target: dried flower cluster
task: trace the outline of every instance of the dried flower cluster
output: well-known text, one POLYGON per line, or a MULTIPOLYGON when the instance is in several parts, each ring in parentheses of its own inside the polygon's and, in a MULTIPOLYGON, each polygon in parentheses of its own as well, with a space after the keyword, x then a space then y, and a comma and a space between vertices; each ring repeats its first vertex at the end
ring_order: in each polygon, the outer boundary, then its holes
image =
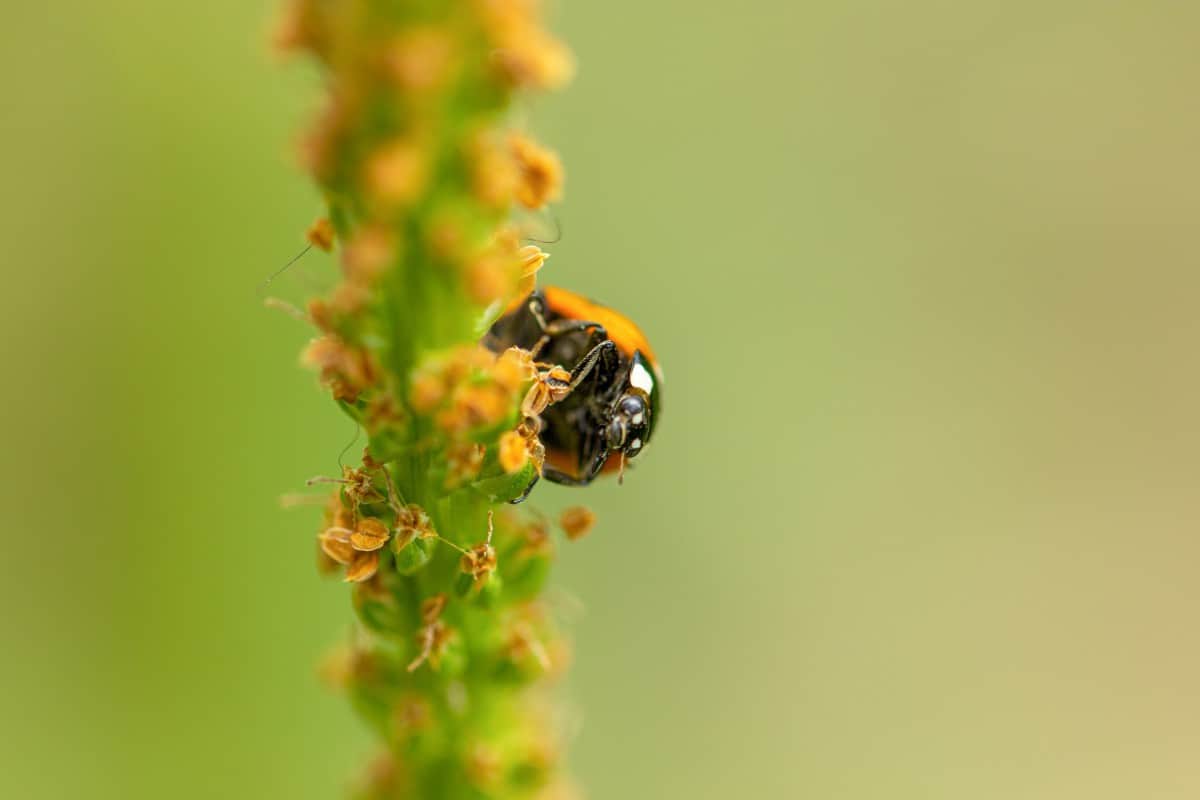
MULTIPOLYGON (((567 648, 539 596, 555 547, 545 520, 509 505, 541 470, 545 455, 530 417, 556 400, 558 371, 536 368, 528 352, 514 349, 497 356, 476 344, 488 322, 510 302, 530 291, 547 255, 523 240, 510 218, 514 207, 536 211, 561 197, 564 170, 554 152, 503 122, 513 92, 560 87, 573 66, 567 49, 543 29, 535 0, 291 0, 276 31, 276 46, 317 61, 327 90, 321 109, 298 143, 299 159, 323 191, 329 212, 306 232, 311 245, 336 255, 341 270, 336 286, 301 313, 318 331, 303 355, 338 404, 369 436, 360 465, 312 482, 333 485, 318 538, 320 567, 350 582, 359 625, 352 643, 323 670, 375 729, 384 748, 358 788, 363 798, 563 798, 574 796, 558 769, 558 746, 543 687, 568 662, 567 648)), ((589 512, 572 511, 561 524, 570 539, 584 535, 593 523, 589 512)))

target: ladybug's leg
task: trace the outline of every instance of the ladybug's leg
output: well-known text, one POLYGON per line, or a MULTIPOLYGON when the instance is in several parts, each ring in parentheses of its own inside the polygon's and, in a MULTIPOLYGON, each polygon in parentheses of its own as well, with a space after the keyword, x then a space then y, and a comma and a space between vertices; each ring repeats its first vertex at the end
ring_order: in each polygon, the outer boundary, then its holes
POLYGON ((589 475, 584 478, 577 478, 562 472, 552 467, 547 466, 543 468, 543 475, 546 479, 561 485, 581 487, 589 485, 595 477, 594 473, 589 475))
POLYGON ((534 364, 547 367, 546 371, 538 373, 537 378, 527 393, 521 407, 522 415, 527 418, 537 417, 550 405, 564 400, 592 372, 602 355, 613 352, 616 345, 608 339, 593 347, 570 374, 559 366, 534 364))
POLYGON ((564 485, 581 487, 589 485, 600 473, 608 459, 610 452, 608 448, 602 445, 592 458, 582 478, 576 477, 562 472, 549 466, 543 467, 543 476, 553 482, 564 485))
POLYGON ((541 297, 535 296, 530 299, 528 306, 529 311, 541 330, 543 335, 531 350, 534 359, 555 336, 581 331, 592 330, 602 338, 607 338, 606 329, 597 322, 562 318, 549 323, 544 316, 544 305, 541 297))
POLYGON ((616 344, 607 338, 591 349, 571 372, 570 389, 575 389, 592 371, 602 356, 614 353, 616 348, 616 344))
POLYGON ((558 335, 579 331, 593 330, 603 338, 607 338, 607 333, 605 328, 597 322, 581 320, 559 319, 546 325, 543 329, 544 333, 551 338, 558 335))
POLYGON ((598 323, 587 321, 564 319, 560 319, 547 324, 540 316, 535 315, 542 327, 543 334, 531 350, 532 357, 536 359, 542 350, 557 336, 575 332, 593 330, 593 336, 597 335, 601 338, 607 339, 606 329, 598 323))

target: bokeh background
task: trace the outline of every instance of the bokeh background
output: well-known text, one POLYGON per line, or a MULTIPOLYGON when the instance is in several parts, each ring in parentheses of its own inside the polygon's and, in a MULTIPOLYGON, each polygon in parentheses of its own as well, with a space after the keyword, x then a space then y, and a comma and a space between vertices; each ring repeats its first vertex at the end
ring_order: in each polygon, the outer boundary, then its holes
MULTIPOLYGON (((734 6, 613 0, 560 3, 552 17, 579 54, 579 78, 567 93, 522 104, 521 119, 565 155, 570 180, 547 278, 613 303, 642 322, 665 361, 668 405, 662 431, 624 487, 538 488, 536 502, 549 510, 586 499, 601 515, 597 532, 563 551, 556 582, 577 601, 573 765, 595 798, 1194 798, 1200 795, 1200 493, 1198 264, 1200 9, 1172 2, 747 1, 734 6)), ((344 702, 319 686, 313 666, 351 620, 345 589, 313 573, 311 511, 281 512, 276 497, 333 468, 352 431, 296 362, 307 332, 260 305, 254 286, 296 252, 319 199, 289 160, 289 143, 317 97, 307 67, 273 63, 262 43, 275 3, 262 1, 6 3, 0 33, 0 201, 4 556, 0 561, 0 796, 8 798, 337 798, 370 744, 344 702)), ((287 277, 293 288, 334 268, 316 253, 287 277)))

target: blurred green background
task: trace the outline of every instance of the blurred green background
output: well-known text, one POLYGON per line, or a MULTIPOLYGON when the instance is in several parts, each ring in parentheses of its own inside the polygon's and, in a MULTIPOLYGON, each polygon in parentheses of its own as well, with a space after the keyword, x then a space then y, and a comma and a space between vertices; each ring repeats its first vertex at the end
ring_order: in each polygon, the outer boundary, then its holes
MULTIPOLYGON (((586 500, 601 515, 597 532, 563 551, 556 582, 580 601, 570 698, 579 722, 572 763, 594 798, 1194 798, 1200 795, 1200 546, 1197 214, 1200 210, 1200 9, 1180 2, 751 1, 736 5, 562 2, 552 17, 579 54, 579 78, 568 92, 522 105, 531 130, 563 152, 570 174, 559 242, 544 276, 623 308, 647 328, 666 365, 667 419, 625 487, 538 488, 535 502, 548 509, 586 500)), ((289 143, 317 97, 308 68, 273 64, 262 43, 274 2, 117 0, 6 5, 0 30, 0 227, 3 231, 3 494, 9 550, 1 562, 0 795, 7 798, 337 798, 370 745, 345 703, 319 686, 313 665, 351 620, 346 590, 314 575, 312 511, 280 512, 276 497, 334 466, 352 430, 296 362, 307 331, 257 300, 254 286, 295 252, 319 202, 289 158, 289 143)), ((287 280, 329 274, 331 261, 314 253, 287 280)))

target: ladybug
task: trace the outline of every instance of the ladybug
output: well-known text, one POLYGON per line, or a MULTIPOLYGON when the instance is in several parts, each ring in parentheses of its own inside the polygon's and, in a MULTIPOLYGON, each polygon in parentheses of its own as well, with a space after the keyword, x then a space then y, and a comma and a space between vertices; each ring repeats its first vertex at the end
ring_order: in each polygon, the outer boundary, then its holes
MULTIPOLYGON (((514 345, 530 351, 540 366, 558 365, 538 374, 550 403, 539 403, 540 439, 547 452, 542 474, 550 481, 565 485, 586 486, 599 475, 616 471, 622 475, 625 461, 636 456, 650 440, 661 413, 662 371, 642 330, 620 312, 567 290, 548 285, 512 303, 484 337, 483 344, 498 353, 514 345)), ((514 503, 524 499, 532 488, 532 483, 514 503)))

